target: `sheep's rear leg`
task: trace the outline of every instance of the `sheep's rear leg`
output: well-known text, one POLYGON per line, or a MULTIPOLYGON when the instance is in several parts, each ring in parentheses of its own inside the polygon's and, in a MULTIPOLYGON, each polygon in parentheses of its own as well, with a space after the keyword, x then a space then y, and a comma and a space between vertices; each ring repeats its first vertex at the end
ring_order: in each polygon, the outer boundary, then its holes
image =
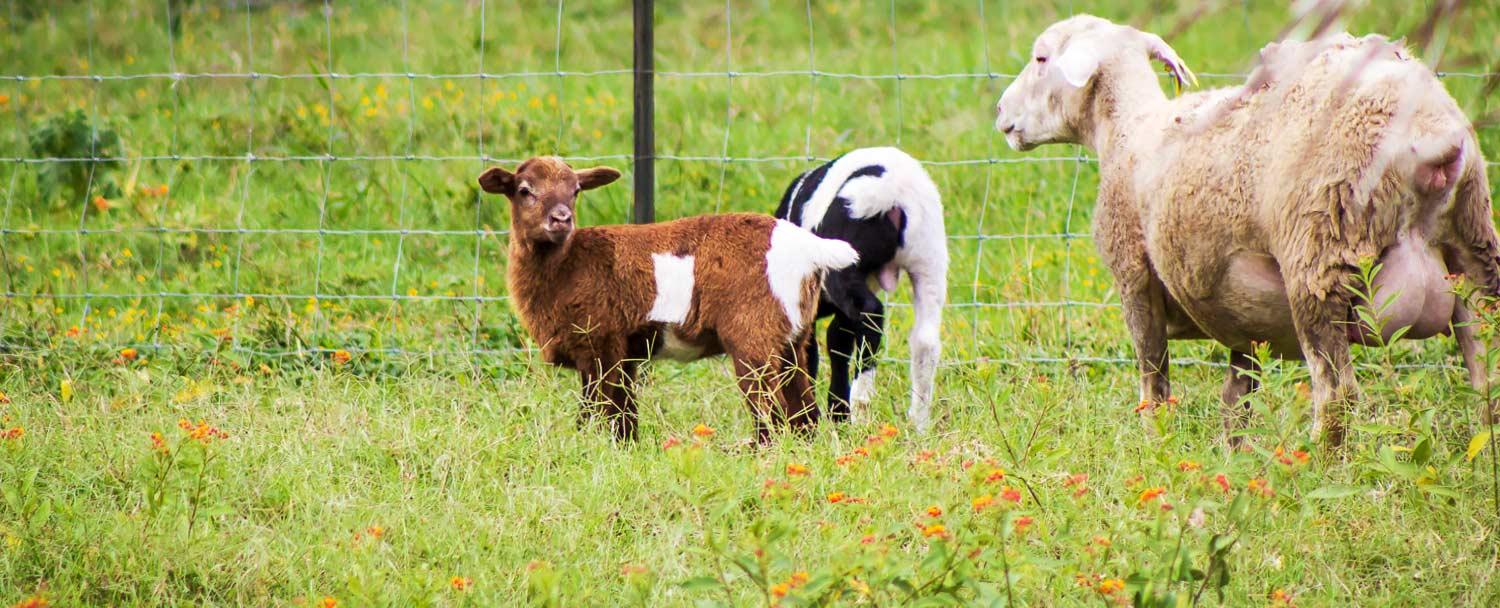
POLYGON ((1349 296, 1342 289, 1329 289, 1327 296, 1321 299, 1309 293, 1289 293, 1295 327, 1302 353, 1309 367, 1312 389, 1313 420, 1312 437, 1315 442, 1321 439, 1329 447, 1337 448, 1343 444, 1345 437, 1345 413, 1357 390, 1348 334, 1345 326, 1350 304, 1349 296))
POLYGON ((850 364, 856 341, 857 325, 840 312, 835 312, 828 326, 826 335, 830 373, 827 402, 831 419, 837 422, 847 421, 851 415, 850 399, 851 395, 850 376, 850 364))
POLYGON ((1494 404, 1485 393, 1487 388, 1488 371, 1485 367, 1484 354, 1481 350, 1482 345, 1475 330, 1473 316, 1462 301, 1456 303, 1452 321, 1453 336, 1459 347, 1471 387, 1482 395, 1483 402, 1478 411, 1481 421, 1486 425, 1493 424, 1494 404))
POLYGON ((817 404, 811 377, 807 368, 807 348, 806 343, 812 341, 810 329, 802 340, 787 349, 786 364, 783 368, 781 399, 787 415, 788 421, 792 429, 805 434, 815 426, 820 414, 817 404))
POLYGON ((1229 364, 1221 393, 1222 407, 1222 419, 1226 444, 1232 449, 1239 448, 1243 442, 1242 438, 1234 434, 1245 426, 1250 414, 1250 406, 1248 401, 1242 402, 1245 397, 1259 389, 1259 382, 1255 375, 1260 371, 1259 363, 1250 353, 1232 350, 1229 357, 1229 364))
POLYGON ((727 349, 732 359, 739 386, 749 405, 755 428, 756 440, 761 444, 769 443, 772 424, 785 423, 790 416, 790 412, 786 411, 780 398, 782 387, 778 380, 782 370, 775 357, 760 357, 739 355, 732 347, 727 349))

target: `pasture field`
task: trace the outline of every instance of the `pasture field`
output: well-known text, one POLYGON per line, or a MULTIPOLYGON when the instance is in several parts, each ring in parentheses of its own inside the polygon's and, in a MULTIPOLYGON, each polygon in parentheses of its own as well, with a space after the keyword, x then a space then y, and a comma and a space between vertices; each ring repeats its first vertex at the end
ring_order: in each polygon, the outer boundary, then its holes
MULTIPOLYGON (((559 605, 1229 605, 1233 606, 1494 605, 1500 602, 1500 495, 1496 456, 1449 340, 1357 350, 1363 391, 1347 449, 1331 454, 1310 443, 1306 374, 1299 364, 1269 364, 1247 433, 1252 450, 1229 453, 1218 442, 1222 349, 1203 343, 1174 343, 1175 406, 1137 414, 1133 353, 1088 233, 1098 167, 1075 146, 1014 153, 992 127, 994 103, 1043 27, 1072 12, 1091 12, 1162 34, 1211 87, 1235 83, 1290 17, 1281 3, 1091 2, 896 0, 657 2, 657 217, 732 210, 771 211, 787 182, 818 159, 861 145, 897 144, 925 161, 944 195, 953 261, 933 433, 916 437, 905 423, 905 289, 895 295, 873 419, 750 447, 751 422, 724 360, 649 367, 639 443, 616 445, 601 428, 576 428, 578 379, 539 363, 504 298, 507 209, 474 183, 484 166, 549 152, 624 169, 628 180, 584 195, 578 209, 583 225, 625 221, 630 205, 631 19, 628 2, 288 2, 7 0, 0 7, 0 453, 0 605, 559 605)), ((1444 32, 1444 84, 1480 126, 1481 145, 1500 158, 1492 85, 1500 39, 1500 2, 1470 2, 1444 32)), ((1426 5, 1373 1, 1350 14, 1349 30, 1399 35, 1422 29, 1426 5)))

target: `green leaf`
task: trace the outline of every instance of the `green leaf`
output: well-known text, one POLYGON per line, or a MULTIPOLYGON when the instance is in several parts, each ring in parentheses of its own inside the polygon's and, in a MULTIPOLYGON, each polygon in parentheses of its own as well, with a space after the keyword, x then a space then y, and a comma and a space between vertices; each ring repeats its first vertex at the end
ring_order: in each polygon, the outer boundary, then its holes
POLYGON ((1413 452, 1412 458, 1412 462, 1416 464, 1426 464, 1430 458, 1432 450, 1431 442, 1430 438, 1424 438, 1417 445, 1413 452))
POLYGON ((678 583, 679 587, 687 591, 703 591, 718 588, 721 583, 717 579, 707 576, 699 576, 684 580, 678 583))
POLYGON ((1365 492, 1367 488, 1362 486, 1340 485, 1329 485, 1320 487, 1308 493, 1306 498, 1317 499, 1334 499, 1341 498, 1365 492))
POLYGON ((1488 430, 1477 434, 1472 437, 1469 442, 1466 451, 1466 462, 1471 462, 1484 448, 1488 443, 1492 434, 1488 430))

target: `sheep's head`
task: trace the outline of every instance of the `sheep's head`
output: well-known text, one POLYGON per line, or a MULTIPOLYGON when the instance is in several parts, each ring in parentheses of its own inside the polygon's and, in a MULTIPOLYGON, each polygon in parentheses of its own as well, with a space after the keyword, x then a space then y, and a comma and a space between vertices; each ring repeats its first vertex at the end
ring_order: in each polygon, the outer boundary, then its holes
POLYGON ((574 210, 579 192, 610 184, 622 175, 618 170, 608 167, 597 167, 575 171, 565 162, 555 157, 535 157, 522 163, 514 173, 499 167, 489 168, 477 180, 485 192, 505 195, 511 202, 512 232, 514 237, 526 242, 562 244, 570 237, 574 229, 574 210))
POLYGON ((1178 55, 1160 37, 1089 15, 1080 15, 1052 24, 1034 42, 1031 59, 1003 94, 996 108, 996 128, 1005 134, 1008 144, 1014 149, 1024 151, 1046 143, 1082 143, 1080 125, 1090 118, 1087 105, 1102 66, 1130 62, 1150 70, 1148 58, 1163 62, 1180 83, 1196 82, 1195 77, 1178 55))

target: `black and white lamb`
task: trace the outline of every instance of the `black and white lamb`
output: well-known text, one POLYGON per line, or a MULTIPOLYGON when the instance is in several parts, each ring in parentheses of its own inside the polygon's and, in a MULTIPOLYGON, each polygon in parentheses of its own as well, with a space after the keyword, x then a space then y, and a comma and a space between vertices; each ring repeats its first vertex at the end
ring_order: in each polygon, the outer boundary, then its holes
MULTIPOLYGON (((821 237, 848 241, 860 255, 857 265, 828 273, 816 316, 832 316, 827 335, 831 373, 828 402, 833 419, 846 420, 867 407, 874 393, 874 371, 884 329, 885 309, 876 291, 894 291, 902 269, 911 280, 914 321, 909 337, 911 364, 911 402, 907 415, 919 433, 929 428, 934 379, 940 352, 941 313, 946 297, 947 247, 939 192, 919 161, 895 147, 857 149, 798 176, 786 191, 774 215, 808 229, 821 237), (854 376, 852 387, 849 379, 852 359, 854 376)), ((809 372, 817 378, 817 338, 810 342, 808 357, 809 372)))

